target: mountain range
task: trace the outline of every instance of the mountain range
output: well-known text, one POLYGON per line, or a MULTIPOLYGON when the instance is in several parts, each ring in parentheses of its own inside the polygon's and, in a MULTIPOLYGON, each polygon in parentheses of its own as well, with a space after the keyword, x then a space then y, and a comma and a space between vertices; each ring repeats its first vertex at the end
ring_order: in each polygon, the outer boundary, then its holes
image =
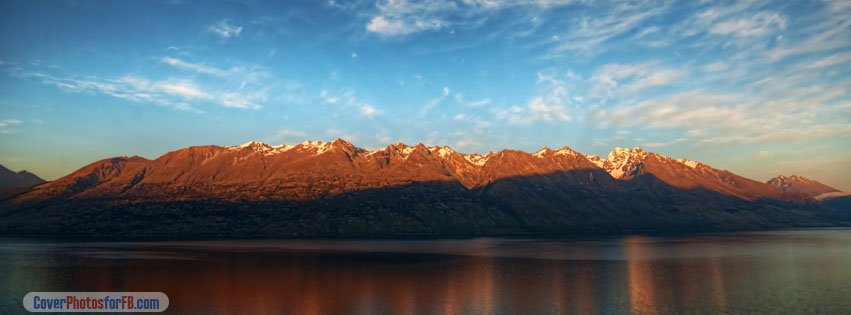
POLYGON ((95 235, 177 237, 231 237, 377 235, 461 235, 547 233, 613 233, 629 231, 680 231, 847 225, 851 222, 851 213, 841 208, 827 206, 814 197, 837 190, 800 177, 778 178, 762 183, 691 160, 672 158, 635 148, 615 148, 606 158, 581 154, 567 147, 556 149, 544 148, 534 153, 512 150, 479 154, 462 154, 446 146, 392 144, 377 150, 367 151, 339 138, 331 142, 307 141, 297 145, 272 146, 254 141, 237 146, 195 146, 173 151, 152 160, 137 156, 99 160, 55 181, 0 196, 0 234, 95 235))

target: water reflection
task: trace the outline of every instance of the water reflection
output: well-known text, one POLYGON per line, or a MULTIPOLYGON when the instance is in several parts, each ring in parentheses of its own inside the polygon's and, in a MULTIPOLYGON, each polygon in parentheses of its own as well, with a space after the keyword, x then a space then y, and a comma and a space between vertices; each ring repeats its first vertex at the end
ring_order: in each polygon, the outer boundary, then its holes
POLYGON ((652 249, 650 240, 644 237, 636 236, 625 237, 623 242, 626 255, 630 305, 633 314, 657 314, 654 298, 653 267, 648 258, 652 256, 650 252, 652 249))
POLYGON ((851 230, 809 230, 762 233, 745 233, 683 237, 652 237, 640 236, 587 240, 477 239, 424 241, 227 241, 205 242, 57 242, 10 239, 0 241, 0 314, 21 312, 20 299, 28 291, 163 291, 171 297, 170 313, 183 314, 376 314, 491 314, 495 313, 548 314, 704 314, 756 312, 778 314, 819 313, 832 314, 851 313, 851 243, 851 230))

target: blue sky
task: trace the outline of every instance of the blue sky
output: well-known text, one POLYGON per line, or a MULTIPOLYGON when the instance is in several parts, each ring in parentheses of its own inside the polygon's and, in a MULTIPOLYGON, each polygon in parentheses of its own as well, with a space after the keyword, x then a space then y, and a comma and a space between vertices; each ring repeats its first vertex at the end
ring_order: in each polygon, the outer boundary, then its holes
POLYGON ((448 145, 464 153, 514 148, 533 152, 544 146, 568 146, 580 152, 605 156, 614 147, 638 147, 674 157, 694 159, 762 181, 779 174, 808 176, 851 192, 851 1, 562 1, 558 0, 290 1, 274 4, 258 1, 1 1, 0 10, 0 163, 14 170, 26 169, 52 180, 100 158, 124 155, 154 157, 186 146, 211 144, 234 145, 253 140, 275 144, 344 138, 363 148, 376 148, 397 142, 448 145))

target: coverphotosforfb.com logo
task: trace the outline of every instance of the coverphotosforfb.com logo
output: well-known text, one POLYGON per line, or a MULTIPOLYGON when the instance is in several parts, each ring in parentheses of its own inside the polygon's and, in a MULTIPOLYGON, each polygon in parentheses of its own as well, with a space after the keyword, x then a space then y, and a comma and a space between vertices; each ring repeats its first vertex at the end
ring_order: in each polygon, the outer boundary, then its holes
POLYGON ((24 308, 30 312, 161 312, 167 309, 169 304, 168 296, 161 292, 30 292, 23 299, 24 308))

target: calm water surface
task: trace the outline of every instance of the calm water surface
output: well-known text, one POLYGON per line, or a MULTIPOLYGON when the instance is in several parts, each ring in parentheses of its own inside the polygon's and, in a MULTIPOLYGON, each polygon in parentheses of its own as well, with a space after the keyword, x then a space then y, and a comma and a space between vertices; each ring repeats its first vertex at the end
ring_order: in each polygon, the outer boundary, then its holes
POLYGON ((516 239, 488 238, 433 240, 269 240, 150 242, 105 242, 16 239, 0 239, 0 314, 23 313, 21 298, 29 291, 162 291, 171 298, 168 313, 183 314, 342 314, 490 314, 851 314, 851 229, 819 229, 666 237, 632 236, 592 239, 516 239))

